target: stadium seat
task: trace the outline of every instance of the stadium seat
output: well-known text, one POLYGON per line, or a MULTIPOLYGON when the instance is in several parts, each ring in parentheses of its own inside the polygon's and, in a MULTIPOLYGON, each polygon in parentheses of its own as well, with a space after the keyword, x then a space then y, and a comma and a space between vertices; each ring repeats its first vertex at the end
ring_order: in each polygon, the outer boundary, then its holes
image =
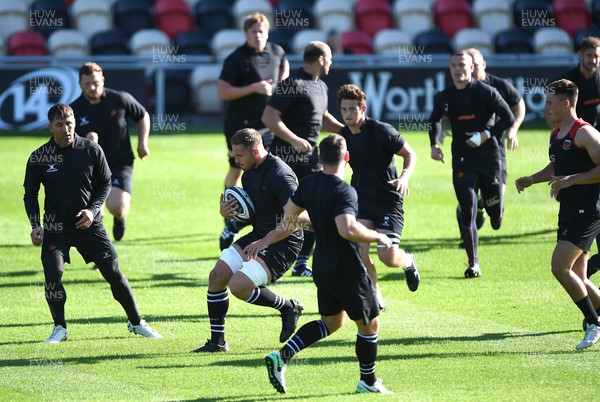
POLYGON ((196 22, 196 26, 200 27, 212 37, 219 31, 223 29, 233 29, 235 26, 234 18, 230 10, 228 2, 207 0, 200 0, 195 7, 194 13, 196 22))
POLYGON ((158 0, 154 5, 154 14, 157 27, 166 34, 172 40, 178 33, 191 31, 195 27, 189 7, 185 0, 158 0))
POLYGON ((40 32, 34 31, 18 31, 12 33, 7 39, 7 54, 15 56, 38 56, 47 55, 47 51, 44 37, 40 32))
POLYGON ((494 47, 491 35, 487 32, 478 28, 468 28, 459 31, 454 38, 454 49, 458 50, 459 49, 476 48, 484 55, 488 55, 494 53, 494 47))
POLYGON ((389 29, 393 28, 393 19, 389 3, 385 0, 358 0, 355 5, 356 24, 358 29, 368 34, 372 39, 378 31, 385 29, 389 29))
POLYGON ((88 38, 92 37, 95 33, 111 29, 113 26, 113 18, 111 10, 111 6, 109 2, 104 0, 76 0, 71 7, 71 12, 73 20, 73 26, 81 32, 88 38))
MULTIPOLYGON (((164 109, 165 113, 175 114, 188 113, 193 112, 192 98, 192 91, 190 82, 191 72, 190 70, 180 69, 166 69, 164 72, 164 91, 165 89, 164 96, 164 109)), ((155 74, 152 74, 150 88, 151 93, 155 95, 155 74)))
POLYGON ((342 32, 355 29, 354 14, 351 3, 345 0, 318 0, 313 7, 315 18, 316 16, 317 25, 322 31, 327 32, 335 31, 338 32, 342 32))
POLYGON ((469 28, 473 26, 473 18, 470 9, 469 3, 465 0, 438 0, 434 5, 434 12, 436 27, 450 38, 453 38, 458 31, 465 28, 469 28))
POLYGON ((196 29, 188 32, 182 32, 175 37, 172 42, 174 46, 178 47, 178 51, 180 54, 201 55, 212 55, 211 44, 210 45, 211 40, 207 33, 200 29, 196 29))
POLYGON ((600 28, 591 27, 593 28, 584 29, 578 32, 575 36, 573 41, 574 43, 574 49, 577 53, 579 51, 582 43, 583 39, 589 36, 600 37, 600 28))
POLYGON ((3 37, 1 35, 0 37, 0 55, 5 55, 5 48, 4 46, 5 42, 3 37))
POLYGON ((294 36, 292 42, 292 47, 293 53, 298 54, 303 54, 306 47, 309 43, 313 41, 317 41, 326 42, 326 38, 327 34, 319 29, 308 29, 297 32, 294 36))
POLYGON ((119 28, 105 31, 94 34, 90 40, 90 50, 92 55, 126 55, 130 54, 127 35, 121 30, 119 28))
POLYGON ((511 29, 498 33, 494 39, 495 52, 498 54, 527 54, 534 53, 534 50, 531 38, 527 33, 519 29, 511 29))
POLYGON ((554 0, 552 4, 553 13, 556 20, 556 26, 567 32, 573 38, 579 30, 590 28, 591 26, 591 15, 585 0, 554 0))
POLYGON ((0 36, 5 38, 9 36, 14 32, 26 30, 29 26, 29 9, 26 4, 18 0, 3 0, 0 4, 0 36))
POLYGON ((402 0, 397 0, 394 4, 393 9, 393 13, 398 27, 405 32, 409 33, 413 39, 418 33, 430 30, 434 28, 432 8, 430 4, 426 1, 402 0))
POLYGON ((237 29, 225 29, 216 33, 213 37, 211 43, 213 51, 213 54, 217 59, 224 58, 230 54, 234 50, 238 47, 245 43, 246 39, 244 35, 241 30, 237 29))
POLYGON ((290 30, 294 34, 301 30, 313 28, 315 27, 312 3, 304 0, 280 0, 277 5, 275 12, 274 22, 270 25, 276 29, 283 29, 290 30))
POLYGON ((542 53, 546 54, 550 53, 555 54, 572 53, 573 51, 571 39, 567 32, 557 27, 552 27, 550 28, 541 28, 534 32, 533 39, 534 49, 536 53, 542 53))
POLYGON ((63 2, 59 0, 36 0, 31 4, 29 18, 29 29, 42 33, 43 36, 47 38, 53 32, 60 29, 70 28, 70 19, 68 6, 63 2))
POLYGON ((531 35, 536 30, 541 28, 553 26, 555 22, 552 15, 551 4, 546 0, 515 0, 513 3, 513 14, 514 24, 517 28, 528 31, 531 35))
POLYGON ((238 0, 234 3, 233 10, 233 15, 236 22, 236 25, 239 29, 243 29, 243 25, 245 20, 247 16, 255 12, 260 12, 266 16, 270 24, 274 21, 273 18, 273 9, 270 3, 266 0, 238 0))
POLYGON ((592 4, 591 5, 591 15, 593 24, 597 27, 600 27, 600 0, 593 0, 592 4))
POLYGON ((47 42, 48 51, 52 55, 83 56, 87 55, 89 53, 87 37, 81 32, 75 29, 62 29, 54 32, 48 37, 47 42))
POLYGON ((342 33, 340 39, 342 48, 344 49, 344 53, 349 54, 374 54, 373 49, 371 44, 371 40, 370 36, 366 33, 360 30, 354 30, 352 31, 347 31, 342 33))
POLYGON ((217 94, 217 84, 221 71, 221 64, 203 64, 194 68, 191 75, 191 85, 193 93, 193 97, 196 107, 196 111, 200 113, 218 113, 221 109, 221 102, 217 94))
POLYGON ((493 37, 499 32, 513 28, 513 14, 511 8, 511 4, 510 0, 475 0, 472 6, 473 15, 477 26, 488 33, 493 37))
POLYGON ((113 13, 115 26, 119 28, 129 37, 139 30, 154 28, 154 20, 151 7, 145 0, 117 0, 113 6, 113 13))
POLYGON ((373 49, 377 54, 398 55, 403 53, 414 52, 411 35, 408 33, 398 29, 386 29, 378 32, 373 40, 373 49))
POLYGON ((292 49, 290 45, 293 36, 293 32, 283 29, 274 29, 276 30, 271 29, 269 32, 269 41, 273 43, 277 44, 283 48, 286 53, 292 53, 292 49))
POLYGON ((157 49, 169 47, 170 43, 168 36, 163 32, 157 29, 144 29, 136 32, 132 35, 129 41, 129 47, 133 55, 152 55, 157 53, 157 49))
POLYGON ((450 54, 454 51, 449 37, 441 31, 437 29, 435 29, 417 34, 413 40, 414 44, 419 50, 419 52, 430 54, 450 54))

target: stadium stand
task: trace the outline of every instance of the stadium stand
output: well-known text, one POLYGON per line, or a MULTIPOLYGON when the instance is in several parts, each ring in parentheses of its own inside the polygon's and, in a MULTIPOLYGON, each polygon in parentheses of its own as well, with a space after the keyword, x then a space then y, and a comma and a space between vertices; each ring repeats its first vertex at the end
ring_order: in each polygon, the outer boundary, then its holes
POLYGON ((390 29, 394 27, 390 4, 385 0, 358 0, 355 4, 356 25, 359 30, 368 34, 370 38, 373 38, 378 31, 385 29, 390 29))
POLYGON ((111 10, 111 5, 108 1, 102 0, 76 0, 70 8, 72 17, 73 27, 77 29, 84 34, 87 38, 91 38, 95 34, 99 32, 108 30, 113 27, 113 16, 111 10))
POLYGON ((591 13, 585 0, 554 0, 552 4, 553 13, 556 19, 556 25, 560 28, 567 32, 573 38, 580 30, 590 28, 591 26, 591 13))
MULTIPOLYGON (((165 112, 175 114, 188 113, 193 111, 192 98, 193 100, 190 80, 191 74, 191 70, 182 70, 168 69, 164 71, 165 75, 165 112)), ((153 84, 149 88, 151 93, 155 93, 154 82, 155 84, 155 74, 152 74, 150 82, 153 84)))
POLYGON ((374 52, 371 44, 371 40, 370 36, 366 33, 360 30, 353 30, 351 31, 347 31, 342 33, 340 39, 342 48, 346 54, 373 54, 374 52))
POLYGON ((84 56, 89 54, 88 41, 86 36, 81 31, 74 29, 62 29, 54 32, 47 38, 47 46, 49 54, 60 56, 84 56))
POLYGON ((26 30, 28 28, 29 18, 29 6, 25 3, 18 0, 3 0, 0 4, 0 36, 6 38, 14 32, 26 30))
POLYGON ((211 42, 209 35, 204 31, 197 28, 192 31, 179 33, 172 41, 172 45, 178 47, 178 52, 182 54, 199 55, 212 55, 211 42))
POLYGON ((499 32, 513 28, 513 14, 511 8, 511 4, 510 0, 475 0, 472 5, 472 13, 477 26, 487 32, 493 37, 499 32))
POLYGON ((412 0, 397 0, 393 6, 393 14, 398 28, 410 34, 413 39, 416 34, 433 29, 434 27, 433 16, 431 4, 426 1, 417 2, 412 0))
POLYGON ((12 33, 7 39, 7 54, 15 56, 24 56, 47 55, 46 45, 44 36, 40 32, 34 31, 18 31, 12 33))
POLYGON ((459 50, 457 49, 477 48, 484 55, 488 55, 494 53, 494 47, 491 34, 479 28, 468 28, 458 31, 454 38, 454 49, 459 50))
POLYGON ((70 28, 71 26, 70 21, 69 8, 64 2, 57 0, 36 0, 30 5, 29 24, 29 28, 41 33, 46 38, 56 30, 70 28))
POLYGON ((154 28, 154 20, 151 7, 145 0, 119 0, 114 3, 113 12, 115 26, 119 28, 129 37, 139 30, 154 28))
POLYGON ((378 32, 373 40, 373 49, 378 54, 385 54, 398 56, 402 51, 402 49, 412 49, 412 39, 410 33, 397 29, 386 29, 378 32))
POLYGON ((196 111, 200 113, 216 113, 221 111, 221 102, 217 94, 217 82, 221 72, 221 65, 217 64, 209 64, 205 65, 200 65, 195 67, 191 75, 191 84, 196 111))
POLYGON ((419 52, 435 54, 450 54, 453 50, 450 38, 443 32, 437 29, 433 29, 433 30, 422 32, 416 35, 414 39, 414 45, 419 48, 419 52))
POLYGON ((229 3, 221 1, 201 0, 196 4, 194 12, 196 25, 208 33, 212 37, 221 30, 228 29, 232 29, 235 27, 235 23, 229 3))
POLYGON ((292 49, 290 45, 293 37, 293 33, 291 31, 283 29, 277 29, 273 30, 271 26, 271 30, 269 32, 269 41, 277 44, 281 46, 287 54, 292 53, 292 49))
POLYGON ((495 52, 498 54, 527 54, 534 53, 533 43, 529 34, 519 29, 515 28, 498 33, 494 39, 495 52))
POLYGON ((450 38, 453 38, 458 31, 465 28, 469 28, 473 26, 473 19, 469 3, 465 0, 437 0, 433 6, 435 24, 437 28, 450 38))
POLYGON ((129 39, 123 31, 117 28, 115 29, 99 32, 92 36, 90 40, 90 52, 94 55, 126 55, 130 54, 128 43, 129 39))
POLYGON ((578 32, 575 36, 573 40, 574 44, 574 49, 577 53, 580 49, 581 44, 584 38, 590 36, 600 37, 600 28, 592 27, 593 28, 584 29, 578 32))
POLYGON ((158 0, 154 5, 154 15, 157 28, 166 33, 169 38, 173 39, 178 33, 192 31, 194 24, 190 11, 189 6, 185 0, 158 0))
POLYGON ((132 54, 139 55, 152 55, 157 53, 157 49, 161 49, 170 46, 170 41, 167 35, 163 32, 157 29, 144 29, 136 32, 132 35, 129 41, 129 47, 132 54))
POLYGON ((273 18, 273 9, 270 3, 266 0, 237 0, 233 7, 233 16, 236 22, 236 26, 240 29, 243 29, 243 25, 245 20, 248 15, 257 12, 264 14, 267 18, 270 24, 274 21, 273 18))
POLYGON ((314 28, 315 26, 313 12, 313 6, 311 2, 303 0, 280 0, 275 10, 275 14, 274 23, 271 24, 272 28, 290 30, 294 34, 301 30, 314 28))
POLYGON ((543 27, 547 27, 553 24, 551 5, 547 0, 514 0, 513 5, 513 19, 515 27, 525 30, 531 34, 536 30, 543 27))
POLYGON ((569 36, 567 32, 557 27, 551 27, 549 28, 541 28, 534 32, 533 40, 534 49, 536 53, 542 53, 546 54, 551 53, 555 54, 558 53, 572 53, 573 51, 571 38, 569 36))
POLYGON ((236 48, 243 44, 246 40, 244 35, 241 30, 237 29, 225 29, 221 30, 214 35, 212 39, 211 44, 215 58, 220 59, 224 58, 232 52, 236 48))
POLYGON ((298 54, 303 54, 306 47, 311 41, 320 41, 325 42, 327 35, 326 33, 319 29, 308 29, 297 32, 294 36, 292 40, 292 49, 293 53, 298 54))
POLYGON ((317 25, 322 31, 327 32, 335 31, 342 32, 355 29, 355 20, 351 2, 344 0, 318 0, 313 7, 317 25))

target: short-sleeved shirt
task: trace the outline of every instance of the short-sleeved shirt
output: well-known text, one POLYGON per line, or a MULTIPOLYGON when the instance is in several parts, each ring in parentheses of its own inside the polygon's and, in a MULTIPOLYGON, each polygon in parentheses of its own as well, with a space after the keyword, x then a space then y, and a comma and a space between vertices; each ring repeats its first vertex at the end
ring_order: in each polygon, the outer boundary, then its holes
POLYGON ((387 182, 398 178, 395 155, 404 147, 405 139, 389 124, 366 117, 358 134, 353 134, 346 125, 339 134, 345 138, 350 157, 349 163, 353 172, 351 183, 358 193, 359 197, 381 198, 388 194, 398 195, 398 192, 387 182))
MULTIPOLYGON (((283 216, 283 208, 289 199, 293 192, 297 189, 298 183, 296 176, 289 166, 284 163, 281 159, 270 154, 268 154, 266 158, 257 168, 245 171, 242 176, 242 185, 250 197, 255 207, 256 213, 256 219, 252 224, 254 233, 261 238, 274 229, 283 216)), ((296 242, 302 239, 302 232, 298 229, 289 237, 285 241, 291 241, 296 242)))
POLYGON ((517 105, 518 105, 522 98, 518 91, 508 80, 486 72, 486 78, 482 82, 489 85, 493 87, 497 90, 508 105, 511 109, 517 105))
MULTIPOLYGON (((596 166, 585 149, 578 146, 575 141, 575 136, 578 129, 588 123, 579 118, 573 125, 567 134, 562 138, 558 138, 559 129, 555 128, 552 132, 550 138, 549 157, 554 169, 554 174, 558 176, 569 175, 585 172, 591 170, 596 166)), ((600 183, 576 185, 560 190, 557 198, 560 202, 559 220, 559 224, 564 221, 578 217, 596 217, 600 216, 600 183)))
MULTIPOLYGON (((285 53, 281 46, 267 42, 264 52, 257 52, 246 43, 233 51, 224 61, 220 79, 236 87, 244 86, 264 80, 271 80, 274 88, 278 85, 281 70, 286 60, 285 53)), ((253 93, 249 95, 227 102, 225 115, 224 130, 226 135, 231 135, 243 128, 250 127, 258 130, 264 127, 261 118, 269 97, 265 95, 253 93)))
POLYGON ((578 117, 591 124, 596 128, 600 128, 600 69, 597 69, 595 73, 592 77, 586 79, 580 71, 580 65, 571 69, 566 72, 560 77, 572 81, 578 88, 579 92, 576 107, 576 113, 578 117))
POLYGON ((339 234, 335 221, 336 217, 343 214, 357 215, 358 209, 358 197, 355 189, 335 175, 326 174, 322 172, 317 172, 302 179, 298 188, 292 196, 291 201, 298 206, 306 209, 310 217, 316 236, 316 246, 313 258, 313 275, 316 280, 334 280, 343 276, 363 272, 365 268, 361 260, 359 246, 354 242, 345 239, 339 234))
POLYGON ((304 169, 308 166, 318 165, 318 154, 317 145, 323 122, 323 116, 327 109, 328 103, 328 86, 321 80, 314 81, 311 75, 301 68, 292 75, 280 83, 269 100, 268 105, 281 112, 281 120, 293 133, 309 142, 314 150, 310 153, 300 153, 293 149, 290 144, 278 137, 274 138, 270 149, 273 154, 280 157, 296 171, 295 166, 304 169))
POLYGON ((82 94, 71 104, 76 120, 76 132, 85 137, 88 132, 92 131, 98 133, 98 141, 106 156, 109 166, 133 165, 134 156, 129 135, 127 118, 137 122, 144 117, 146 110, 133 96, 126 92, 116 91, 105 87, 99 103, 91 104, 82 94))

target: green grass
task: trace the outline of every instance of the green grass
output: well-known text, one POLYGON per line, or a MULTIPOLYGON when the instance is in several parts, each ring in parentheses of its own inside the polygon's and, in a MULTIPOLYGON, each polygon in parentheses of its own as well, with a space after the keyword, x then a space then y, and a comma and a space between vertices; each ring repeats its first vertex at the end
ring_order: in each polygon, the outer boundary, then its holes
MULTIPOLYGON (((69 296, 66 308, 70 340, 51 347, 42 342, 53 329, 43 294, 43 276, 38 249, 30 245, 27 219, 22 204, 22 185, 25 163, 30 152, 46 140, 39 137, 1 137, 0 142, 0 331, 0 400, 260 400, 365 400, 382 396, 353 395, 359 372, 354 352, 355 326, 349 321, 339 332, 300 353, 287 370, 288 394, 280 395, 269 385, 262 357, 278 348, 279 318, 268 309, 252 306, 232 298, 226 331, 232 353, 206 356, 188 353, 210 336, 205 301, 208 275, 219 255, 217 239, 223 224, 218 212, 218 198, 227 166, 222 135, 153 136, 149 160, 136 163, 133 204, 125 239, 117 244, 122 271, 129 277, 142 314, 166 339, 159 341, 140 338, 127 333, 125 316, 99 273, 91 271, 74 249, 63 280, 69 296)), ((598 400, 600 377, 600 345, 579 353, 573 348, 582 339, 581 314, 550 273, 550 258, 555 242, 557 203, 550 198, 547 186, 539 185, 518 196, 512 184, 517 176, 536 171, 547 163, 547 131, 522 131, 520 149, 509 154, 509 183, 503 229, 494 233, 487 222, 481 231, 479 255, 484 277, 471 280, 461 278, 467 262, 465 252, 457 248, 456 202, 451 183, 449 144, 445 145, 446 165, 430 160, 428 138, 423 132, 405 134, 419 155, 410 197, 405 201, 406 221, 402 244, 415 252, 423 280, 417 293, 408 292, 402 273, 377 264, 388 309, 382 314, 377 372, 388 388, 396 392, 389 400, 518 400, 598 400)), ((286 276, 271 288, 283 296, 301 299, 306 308, 300 324, 317 318, 316 291, 311 279, 286 276)), ((106 225, 110 233, 113 221, 107 216, 106 225)))

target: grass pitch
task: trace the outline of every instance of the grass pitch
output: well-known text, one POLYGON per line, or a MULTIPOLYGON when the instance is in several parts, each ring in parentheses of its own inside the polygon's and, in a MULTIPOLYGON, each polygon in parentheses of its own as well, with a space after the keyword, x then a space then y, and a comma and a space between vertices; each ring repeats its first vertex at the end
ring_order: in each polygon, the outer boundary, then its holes
MULTIPOLYGON (((279 347, 280 318, 269 309, 251 306, 232 297, 226 336, 232 352, 208 356, 189 353, 210 337, 205 298, 208 275, 219 255, 217 240, 223 225, 218 212, 218 199, 227 167, 224 138, 219 134, 153 136, 150 143, 152 154, 146 162, 136 161, 132 210, 124 240, 116 244, 122 271, 128 276, 143 317, 166 338, 158 341, 138 337, 127 332, 126 317, 99 273, 86 265, 74 249, 63 278, 68 295, 66 309, 70 340, 52 347, 43 343, 53 327, 43 295, 43 276, 38 249, 30 245, 28 224, 22 201, 24 168, 28 155, 48 137, 1 137, 0 142, 0 345, 0 400, 210 400, 231 401, 254 400, 360 400, 384 398, 378 395, 354 395, 359 375, 354 350, 356 328, 349 320, 341 330, 300 353, 287 368, 288 394, 280 395, 270 386, 263 363, 264 356, 279 347)), ((549 197, 549 188, 541 183, 518 196, 512 183, 520 175, 533 173, 547 164, 548 130, 520 132, 521 148, 508 154, 509 175, 504 223, 500 231, 494 232, 487 221, 480 233, 479 254, 483 278, 465 280, 466 253, 458 248, 458 231, 455 215, 456 202, 451 182, 449 143, 445 145, 446 164, 430 160, 426 133, 404 134, 420 156, 411 184, 412 194, 405 200, 406 222, 401 245, 415 253, 423 280, 417 293, 408 292, 402 272, 377 265, 388 309, 382 314, 377 372, 388 388, 396 393, 386 400, 510 401, 531 400, 597 400, 600 381, 600 344, 580 353, 573 348, 582 339, 581 314, 550 273, 550 257, 554 246, 558 204, 549 197)), ((293 278, 287 275, 271 288, 283 296, 301 299, 306 308, 299 325, 317 317, 315 287, 309 278, 293 278)), ((113 224, 109 215, 105 219, 109 234, 113 224)))

